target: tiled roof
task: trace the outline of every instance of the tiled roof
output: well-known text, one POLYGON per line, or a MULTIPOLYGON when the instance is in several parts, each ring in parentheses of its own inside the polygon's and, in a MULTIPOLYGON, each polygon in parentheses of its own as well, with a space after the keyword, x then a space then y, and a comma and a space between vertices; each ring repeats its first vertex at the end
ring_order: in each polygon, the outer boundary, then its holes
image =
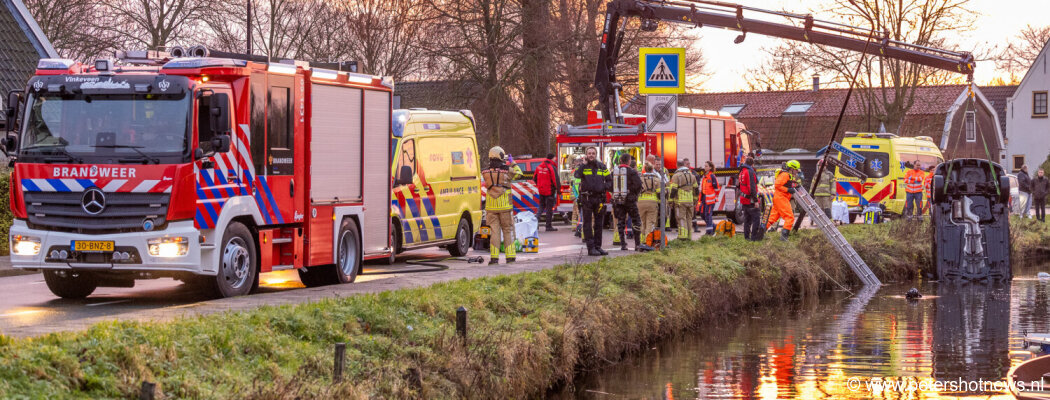
POLYGON ((451 110, 470 109, 479 98, 478 85, 461 81, 421 81, 417 82, 396 82, 394 95, 401 98, 400 108, 423 108, 441 110, 451 110))
POLYGON ((38 60, 43 57, 54 56, 54 51, 50 44, 39 31, 38 27, 19 0, 0 0, 0 92, 5 96, 9 91, 23 88, 30 75, 34 72, 38 60))
POLYGON ((1008 86, 983 86, 979 87, 980 91, 988 100, 997 113, 1002 134, 1006 136, 1006 113, 1007 99, 1014 94, 1018 86, 1016 85, 1008 86))
MULTIPOLYGON (((731 104, 743 104, 746 106, 735 116, 739 118, 779 118, 792 103, 813 103, 805 115, 813 117, 838 116, 846 97, 847 89, 822 89, 815 92, 811 90, 750 92, 708 93, 682 95, 679 99, 679 106, 716 110, 731 104)), ((942 86, 925 86, 917 88, 914 93, 915 101, 908 114, 944 114, 965 89, 966 85, 944 85, 942 86)), ((863 115, 867 113, 864 106, 865 98, 858 90, 854 91, 845 115, 863 115)), ((887 88, 884 93, 891 102, 894 97, 893 88, 887 88)), ((883 89, 866 89, 878 91, 883 89)), ((877 96, 884 95, 878 92, 877 96)))

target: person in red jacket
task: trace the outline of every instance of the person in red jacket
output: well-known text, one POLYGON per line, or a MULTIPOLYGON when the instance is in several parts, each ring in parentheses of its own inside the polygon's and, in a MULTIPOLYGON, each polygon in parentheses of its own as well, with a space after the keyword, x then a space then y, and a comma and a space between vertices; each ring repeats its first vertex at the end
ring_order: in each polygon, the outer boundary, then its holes
POLYGON ((754 161, 753 157, 749 156, 745 160, 738 177, 741 204, 744 210, 744 218, 743 233, 745 240, 758 241, 764 239, 764 230, 762 224, 761 217, 762 211, 759 207, 760 205, 758 187, 758 175, 753 167, 754 161))
POLYGON ((554 160, 556 156, 552 153, 548 153, 545 160, 538 166, 534 172, 534 178, 540 197, 540 206, 538 219, 546 212, 547 216, 545 231, 558 231, 552 226, 553 212, 557 205, 557 195, 559 194, 561 186, 558 171, 558 167, 554 160))

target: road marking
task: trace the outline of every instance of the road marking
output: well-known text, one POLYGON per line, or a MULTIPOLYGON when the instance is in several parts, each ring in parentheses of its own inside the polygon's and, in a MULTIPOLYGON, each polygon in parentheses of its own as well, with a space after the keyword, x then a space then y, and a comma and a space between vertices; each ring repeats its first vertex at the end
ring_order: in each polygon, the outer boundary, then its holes
POLYGON ((88 304, 85 305, 87 306, 97 306, 113 304, 126 302, 130 300, 126 299, 123 299, 121 300, 116 300, 103 302, 88 304))

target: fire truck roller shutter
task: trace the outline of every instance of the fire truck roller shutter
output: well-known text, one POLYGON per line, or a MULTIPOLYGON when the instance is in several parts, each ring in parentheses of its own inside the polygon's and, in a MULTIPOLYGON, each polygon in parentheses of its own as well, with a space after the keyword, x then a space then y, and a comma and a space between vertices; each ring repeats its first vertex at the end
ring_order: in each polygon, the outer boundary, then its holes
POLYGON ((706 119, 696 119, 696 148, 697 160, 695 160, 694 166, 701 165, 700 163, 711 159, 711 127, 710 120, 706 119))
POLYGON ((390 92, 369 90, 364 93, 364 137, 362 149, 365 167, 363 172, 364 186, 368 191, 364 201, 365 213, 361 228, 364 254, 381 253, 388 248, 389 233, 390 188, 391 151, 390 147, 391 127, 391 96, 390 92))
POLYGON ((715 166, 720 168, 726 166, 725 143, 725 120, 711 120, 711 157, 709 160, 713 162, 715 166))
POLYGON ((361 117, 362 89, 313 84, 312 99, 313 112, 311 117, 312 135, 310 146, 312 157, 310 168, 310 198, 313 203, 333 202, 336 198, 341 201, 358 200, 362 198, 361 171, 361 161, 362 155, 360 150, 362 129, 361 117))
POLYGON ((676 137, 677 159, 687 158, 691 160, 697 160, 696 155, 696 148, 695 144, 696 140, 695 123, 693 118, 683 117, 677 117, 677 132, 676 137))

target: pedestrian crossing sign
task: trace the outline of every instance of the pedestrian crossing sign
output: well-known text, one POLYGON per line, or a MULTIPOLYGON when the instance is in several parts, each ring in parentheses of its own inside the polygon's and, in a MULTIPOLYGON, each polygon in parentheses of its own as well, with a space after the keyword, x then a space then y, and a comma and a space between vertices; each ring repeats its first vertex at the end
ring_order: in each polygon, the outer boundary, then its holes
POLYGON ((639 48, 639 92, 643 94, 685 94, 685 89, 685 48, 639 48))

